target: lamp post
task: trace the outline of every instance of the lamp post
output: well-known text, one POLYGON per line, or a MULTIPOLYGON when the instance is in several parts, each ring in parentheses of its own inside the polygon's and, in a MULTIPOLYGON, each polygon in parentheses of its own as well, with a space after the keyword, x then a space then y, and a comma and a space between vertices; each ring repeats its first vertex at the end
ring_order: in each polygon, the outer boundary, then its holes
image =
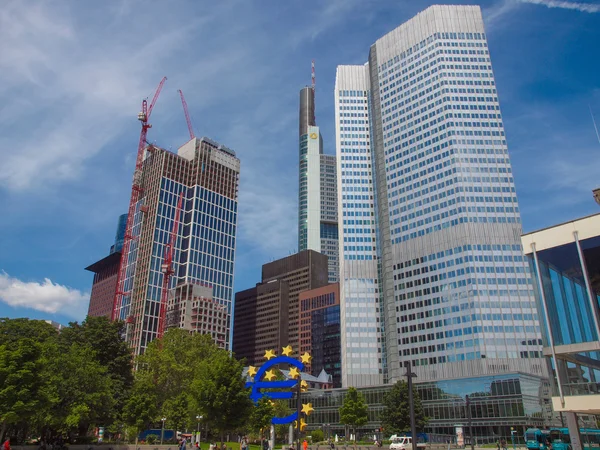
POLYGON ((407 371, 405 375, 407 378, 408 389, 410 418, 411 432, 412 450, 417 450, 416 431, 415 411, 414 407, 413 388, 412 378, 417 376, 412 370, 411 361, 405 361, 404 365, 407 371))
POLYGON ((198 442, 198 446, 200 449, 201 443, 201 436, 200 423, 203 417, 202 415, 197 415, 196 418, 198 422, 198 426, 197 430, 198 436, 197 435, 198 442))
POLYGON ((161 445, 163 445, 164 436, 164 432, 165 422, 167 420, 164 416, 161 420, 162 424, 161 433, 161 445))
POLYGON ((474 439, 472 425, 472 418, 470 404, 469 396, 467 394, 465 397, 466 404, 466 408, 468 424, 471 449, 472 450, 474 450, 474 439))

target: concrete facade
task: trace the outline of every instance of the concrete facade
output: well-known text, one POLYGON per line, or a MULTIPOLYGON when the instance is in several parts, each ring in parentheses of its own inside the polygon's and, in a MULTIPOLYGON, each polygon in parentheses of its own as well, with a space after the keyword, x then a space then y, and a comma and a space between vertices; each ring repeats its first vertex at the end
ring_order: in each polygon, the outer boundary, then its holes
POLYGON ((254 288, 236 293, 235 318, 235 331, 233 342, 233 350, 237 358, 245 358, 248 365, 259 365, 263 360, 264 351, 270 349, 278 352, 289 343, 297 352, 299 344, 300 316, 299 294, 304 291, 327 285, 327 256, 311 250, 306 250, 262 266, 262 281, 254 288))

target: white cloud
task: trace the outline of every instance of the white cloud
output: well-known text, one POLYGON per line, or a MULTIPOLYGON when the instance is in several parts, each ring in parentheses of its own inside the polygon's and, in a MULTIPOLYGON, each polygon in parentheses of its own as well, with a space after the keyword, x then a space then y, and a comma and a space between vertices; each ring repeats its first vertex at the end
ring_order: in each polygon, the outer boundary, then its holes
POLYGON ((577 2, 573 2, 561 0, 520 0, 520 2, 541 5, 545 6, 549 8, 556 8, 576 10, 582 12, 592 13, 596 13, 600 12, 600 5, 596 4, 581 3, 577 2))
POLYGON ((80 291, 69 287, 54 283, 46 277, 43 282, 25 282, 10 276, 5 272, 0 272, 0 301, 14 307, 28 308, 48 313, 60 313, 74 318, 79 320, 84 319, 90 296, 86 293, 80 291))
POLYGON ((514 11, 520 6, 518 0, 501 0, 482 10, 487 33, 490 33, 501 27, 503 19, 514 11))

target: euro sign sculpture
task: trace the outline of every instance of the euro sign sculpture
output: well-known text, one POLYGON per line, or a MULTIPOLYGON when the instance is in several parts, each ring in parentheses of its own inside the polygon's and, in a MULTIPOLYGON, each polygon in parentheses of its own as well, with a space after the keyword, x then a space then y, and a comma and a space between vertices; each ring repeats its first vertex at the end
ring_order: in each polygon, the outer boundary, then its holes
MULTIPOLYGON (((270 381, 262 381, 262 378, 269 369, 280 364, 287 364, 295 367, 302 371, 304 367, 303 363, 297 360, 287 356, 279 356, 267 361, 257 372, 253 381, 246 383, 246 387, 251 389, 250 399, 256 404, 261 398, 266 397, 272 399, 289 399, 293 397, 293 393, 292 389, 298 385, 301 381, 301 377, 294 379, 270 381), (277 391, 271 391, 263 392, 262 389, 282 389, 277 391)), ((272 424, 277 425, 292 423, 298 419, 298 411, 285 417, 272 417, 272 424)))

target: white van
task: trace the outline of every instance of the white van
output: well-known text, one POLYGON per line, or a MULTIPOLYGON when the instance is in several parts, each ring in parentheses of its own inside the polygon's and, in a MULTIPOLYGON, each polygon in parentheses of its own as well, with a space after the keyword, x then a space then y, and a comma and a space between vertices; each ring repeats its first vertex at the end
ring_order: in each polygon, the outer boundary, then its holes
MULTIPOLYGON (((391 450, 412 450, 412 437, 392 435, 390 438, 391 442, 389 448, 391 450)), ((420 449, 426 449, 426 443, 419 443, 418 441, 417 446, 420 449)))

